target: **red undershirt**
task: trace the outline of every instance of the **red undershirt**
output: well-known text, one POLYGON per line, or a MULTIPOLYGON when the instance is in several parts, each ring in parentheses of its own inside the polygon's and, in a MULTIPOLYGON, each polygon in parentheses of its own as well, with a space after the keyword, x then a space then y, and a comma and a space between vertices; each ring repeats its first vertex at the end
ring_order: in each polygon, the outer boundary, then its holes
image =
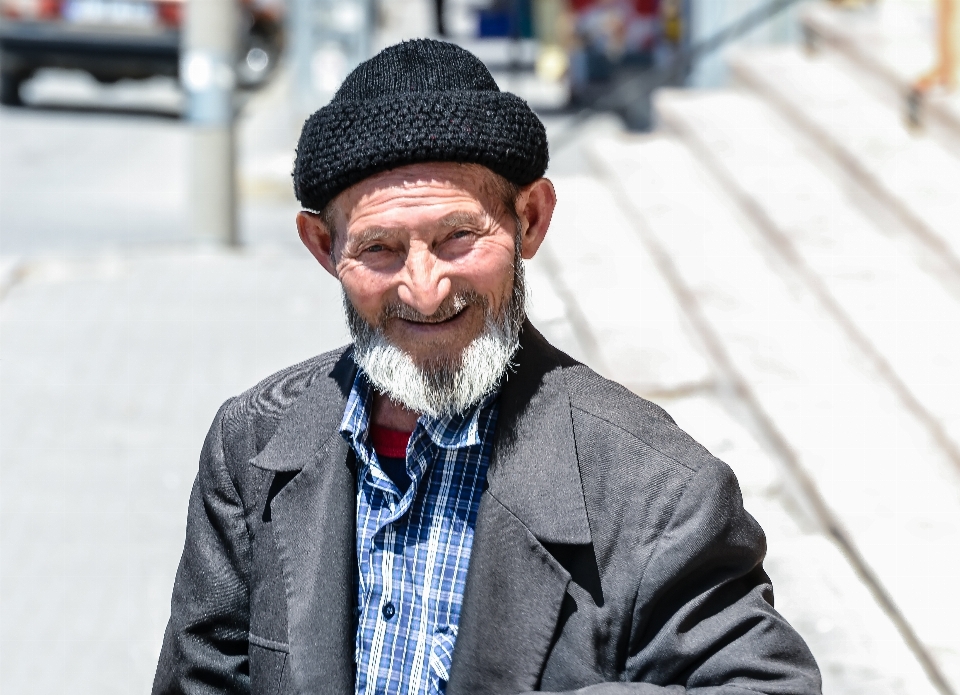
POLYGON ((406 450, 412 432, 399 431, 387 428, 371 423, 369 431, 370 440, 381 468, 394 483, 402 494, 405 493, 410 483, 410 479, 406 469, 406 450))

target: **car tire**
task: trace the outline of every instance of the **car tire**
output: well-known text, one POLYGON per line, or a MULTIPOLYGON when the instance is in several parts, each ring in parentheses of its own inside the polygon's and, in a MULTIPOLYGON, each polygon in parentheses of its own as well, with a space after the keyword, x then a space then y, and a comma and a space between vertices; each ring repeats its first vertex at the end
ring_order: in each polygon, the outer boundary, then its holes
POLYGON ((238 62, 237 69, 238 86, 242 89, 258 89, 266 83, 274 71, 277 59, 277 53, 269 44, 260 37, 254 36, 238 62))
POLYGON ((245 39, 236 68, 238 86, 242 89, 255 90, 265 86, 276 69, 281 50, 282 35, 279 26, 271 23, 256 23, 250 30, 245 39))
POLYGON ((0 72, 0 104, 7 106, 22 106, 23 102, 20 95, 20 87, 27 77, 20 73, 4 72, 0 72))

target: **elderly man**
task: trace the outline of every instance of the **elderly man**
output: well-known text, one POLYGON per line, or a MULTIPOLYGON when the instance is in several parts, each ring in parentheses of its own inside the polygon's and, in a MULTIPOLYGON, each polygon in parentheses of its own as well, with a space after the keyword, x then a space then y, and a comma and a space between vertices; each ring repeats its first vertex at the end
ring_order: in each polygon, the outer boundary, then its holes
MULTIPOLYGON (((766 543, 762 531, 745 509, 732 471, 683 433, 665 412, 554 349, 525 318, 522 260, 532 258, 546 235, 555 203, 554 186, 543 177, 548 159, 545 129, 523 100, 499 90, 483 63, 452 44, 420 39, 389 48, 352 72, 332 101, 306 122, 297 151, 294 188, 305 210, 296 219, 301 239, 320 264, 341 283, 353 345, 284 370, 222 405, 207 437, 189 507, 187 535, 153 693, 512 694, 539 690, 593 693, 812 694, 820 692, 818 668, 803 641, 774 609, 771 585, 761 565, 766 543)), ((602 243, 596 230, 583 229, 583 244, 602 243)))

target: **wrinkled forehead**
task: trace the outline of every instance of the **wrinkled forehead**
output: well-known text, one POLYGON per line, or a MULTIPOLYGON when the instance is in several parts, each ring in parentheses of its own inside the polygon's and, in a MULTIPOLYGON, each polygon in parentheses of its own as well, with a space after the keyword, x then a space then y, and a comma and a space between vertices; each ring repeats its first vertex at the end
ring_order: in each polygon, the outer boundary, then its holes
POLYGON ((354 225, 360 218, 401 216, 415 214, 434 215, 438 218, 448 219, 459 214, 485 214, 498 219, 506 209, 511 212, 519 188, 483 165, 438 162, 408 165, 376 174, 349 188, 334 199, 329 222, 335 222, 338 229, 354 225))

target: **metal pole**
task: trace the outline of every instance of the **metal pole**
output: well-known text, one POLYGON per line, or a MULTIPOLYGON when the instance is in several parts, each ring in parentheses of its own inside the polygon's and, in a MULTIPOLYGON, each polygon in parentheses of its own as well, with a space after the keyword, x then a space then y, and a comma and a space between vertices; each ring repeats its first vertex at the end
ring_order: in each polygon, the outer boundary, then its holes
POLYGON ((236 0, 188 0, 184 33, 182 41, 181 79, 188 93, 188 117, 191 124, 191 140, 189 186, 190 226, 195 237, 209 239, 230 245, 237 245, 234 112, 235 62, 238 41, 239 21, 236 0))
POLYGON ((297 128, 301 125, 304 118, 318 108, 313 97, 314 83, 312 72, 312 62, 314 51, 315 17, 316 11, 311 0, 290 0, 287 4, 287 13, 286 28, 289 45, 288 55, 291 59, 292 84, 297 128))
POLYGON ((345 76, 359 63, 369 57, 371 39, 373 8, 372 0, 290 0, 288 30, 291 41, 290 54, 293 64, 295 105, 300 118, 304 118, 330 101, 345 76))

